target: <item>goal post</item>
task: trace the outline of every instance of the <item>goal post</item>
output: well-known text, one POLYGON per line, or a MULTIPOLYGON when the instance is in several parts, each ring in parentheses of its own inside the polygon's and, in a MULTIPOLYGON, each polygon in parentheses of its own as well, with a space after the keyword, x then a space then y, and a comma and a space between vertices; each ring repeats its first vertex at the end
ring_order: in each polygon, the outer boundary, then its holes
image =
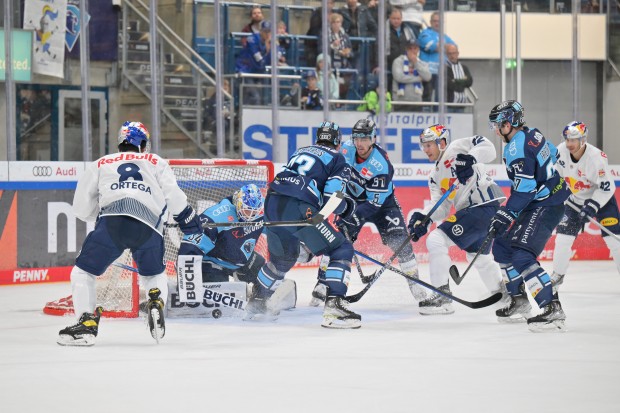
MULTIPOLYGON (((255 184, 266 193, 267 186, 274 178, 274 167, 272 161, 221 159, 173 159, 167 160, 173 171, 179 186, 187 196, 189 204, 199 213, 232 194, 242 186, 248 184, 255 184)), ((112 264, 96 281, 97 295, 97 304, 104 308, 103 317, 138 317, 140 300, 145 300, 145 294, 140 288, 137 273, 112 264)), ((181 240, 183 235, 172 216, 168 214, 164 231, 165 254, 164 263, 169 280, 176 282, 176 259, 181 240)), ((44 314, 57 315, 73 314, 72 296, 68 296, 45 304, 44 314)), ((130 251, 126 250, 116 262, 125 266, 135 267, 130 251)), ((265 237, 261 236, 255 250, 264 257, 268 253, 265 237)))

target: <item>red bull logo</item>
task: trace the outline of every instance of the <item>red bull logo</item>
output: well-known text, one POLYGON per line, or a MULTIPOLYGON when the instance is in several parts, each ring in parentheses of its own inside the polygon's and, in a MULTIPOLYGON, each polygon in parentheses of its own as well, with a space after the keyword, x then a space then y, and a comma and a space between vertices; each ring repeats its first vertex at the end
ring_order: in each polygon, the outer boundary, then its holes
MULTIPOLYGON (((450 187, 451 187, 453 183, 455 183, 457 179, 455 178, 448 178, 442 180, 440 186, 442 194, 445 194, 450 187)), ((456 195, 456 189, 449 195, 448 199, 453 200, 456 195)))
POLYGON ((584 191, 591 188, 591 185, 579 180, 570 177, 566 177, 565 180, 567 184, 573 193, 577 193, 581 191, 584 191))

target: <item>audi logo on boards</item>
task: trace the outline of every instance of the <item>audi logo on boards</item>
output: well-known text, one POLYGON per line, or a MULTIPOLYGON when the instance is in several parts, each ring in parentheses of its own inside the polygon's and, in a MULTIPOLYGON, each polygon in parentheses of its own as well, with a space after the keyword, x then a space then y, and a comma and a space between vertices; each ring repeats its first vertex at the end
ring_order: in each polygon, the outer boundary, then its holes
POLYGON ((32 170, 33 176, 38 177, 47 177, 52 176, 53 170, 51 166, 34 166, 32 170))
POLYGON ((407 176, 414 176, 414 171, 412 167, 395 167, 394 170, 394 175, 398 177, 407 176))

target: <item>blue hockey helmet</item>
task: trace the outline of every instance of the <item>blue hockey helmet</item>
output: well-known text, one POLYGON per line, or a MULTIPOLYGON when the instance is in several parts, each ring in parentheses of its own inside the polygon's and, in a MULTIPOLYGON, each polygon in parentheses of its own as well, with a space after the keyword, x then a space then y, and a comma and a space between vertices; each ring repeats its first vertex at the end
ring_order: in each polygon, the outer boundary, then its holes
POLYGON ((125 121, 119 130, 118 141, 118 145, 127 144, 137 147, 140 152, 149 152, 150 148, 150 135, 145 125, 140 122, 125 121))
POLYGON ((489 126, 492 131, 500 127, 505 122, 509 122, 514 127, 519 127, 525 125, 524 112, 524 108, 517 100, 507 100, 493 107, 489 115, 489 126))
POLYGON ((259 188, 254 184, 248 184, 243 186, 233 194, 233 203, 237 211, 238 218, 242 221, 253 221, 263 216, 264 214, 264 198, 259 188))
POLYGON ((444 125, 440 124, 435 124, 423 130, 419 137, 421 144, 429 142, 435 142, 440 147, 441 140, 444 139, 446 143, 446 145, 450 143, 450 133, 448 129, 444 125))
POLYGON ((563 130, 562 135, 564 139, 579 139, 582 145, 586 143, 588 134, 588 129, 586 125, 582 122, 574 121, 565 126, 563 130))
POLYGON ((335 122, 323 121, 317 130, 316 135, 316 144, 329 143, 336 147, 341 143, 342 137, 342 133, 340 129, 338 124, 334 123, 335 122))

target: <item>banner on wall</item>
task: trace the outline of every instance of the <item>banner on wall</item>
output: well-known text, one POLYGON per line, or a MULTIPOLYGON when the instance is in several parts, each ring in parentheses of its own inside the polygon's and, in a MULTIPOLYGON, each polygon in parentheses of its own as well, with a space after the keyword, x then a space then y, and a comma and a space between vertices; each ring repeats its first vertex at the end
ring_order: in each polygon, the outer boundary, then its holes
POLYGON ((65 32, 66 24, 67 0, 26 0, 24 8, 24 17, 23 28, 35 31, 33 46, 34 51, 33 62, 33 71, 36 73, 62 78, 64 74, 65 32))
MULTIPOLYGON (((84 170, 84 162, 0 162, 0 285, 62 281, 68 280, 71 267, 86 236, 94 227, 94 223, 85 223, 76 218, 73 212, 72 205, 76 181, 84 170)), ((423 209, 430 201, 427 179, 433 167, 429 164, 394 164, 396 194, 407 222, 415 211, 423 209)), ((600 228, 588 222, 584 232, 578 236, 572 250, 574 259, 601 260, 610 260, 610 253, 601 236, 600 228)), ((391 255, 391 251, 383 245, 375 225, 367 224, 362 230, 355 244, 356 248, 384 262, 391 255)), ((504 167, 500 165, 489 165, 488 170, 507 193, 509 189, 504 167)), ((428 254, 424 239, 414 244, 414 249, 418 262, 428 262, 428 254)), ((555 240, 553 235, 540 256, 539 260, 552 260, 555 240)), ((450 259, 454 262, 464 262, 464 253, 455 247, 450 252, 450 259)), ((613 177, 620 177, 620 166, 611 166, 613 177)), ((617 189, 615 198, 620 199, 620 189, 617 189)), ((616 186, 620 188, 620 182, 616 181, 616 186)))
MULTIPOLYGON (((87 15, 90 45, 90 60, 95 61, 114 61, 118 60, 118 22, 119 24, 118 11, 112 6, 112 0, 98 0, 88 2, 88 11, 87 15)), ((80 24, 80 0, 68 0, 67 13, 66 38, 66 44, 69 57, 78 59, 80 51, 79 45, 81 29, 80 24)))
MULTIPOLYGON (((11 48, 12 56, 12 72, 13 80, 17 82, 30 82, 32 71, 32 54, 33 32, 28 30, 11 30, 11 36, 12 44, 11 48)), ((5 80, 6 76, 5 45, 4 30, 0 30, 0 80, 5 80)))
MULTIPOLYGON (((284 162, 299 148, 313 144, 318 126, 325 120, 322 111, 312 111, 290 110, 280 112, 280 124, 279 128, 280 146, 280 152, 287 159, 274 159, 273 154, 271 121, 273 112, 269 109, 243 109, 242 116, 242 135, 243 159, 273 160, 275 162, 284 162)), ((380 134, 379 138, 382 147, 386 149, 390 158, 393 163, 428 163, 427 158, 421 150, 418 139, 419 135, 426 127, 439 122, 438 114, 434 113, 410 112, 394 112, 387 115, 386 130, 384 134, 380 134)), ((446 114, 444 122, 445 126, 452 131, 453 139, 473 135, 473 116, 469 114, 446 114)), ((349 111, 334 112, 334 121, 341 127, 345 140, 349 139, 353 125, 360 119, 367 117, 377 122, 376 117, 365 112, 349 111)))

